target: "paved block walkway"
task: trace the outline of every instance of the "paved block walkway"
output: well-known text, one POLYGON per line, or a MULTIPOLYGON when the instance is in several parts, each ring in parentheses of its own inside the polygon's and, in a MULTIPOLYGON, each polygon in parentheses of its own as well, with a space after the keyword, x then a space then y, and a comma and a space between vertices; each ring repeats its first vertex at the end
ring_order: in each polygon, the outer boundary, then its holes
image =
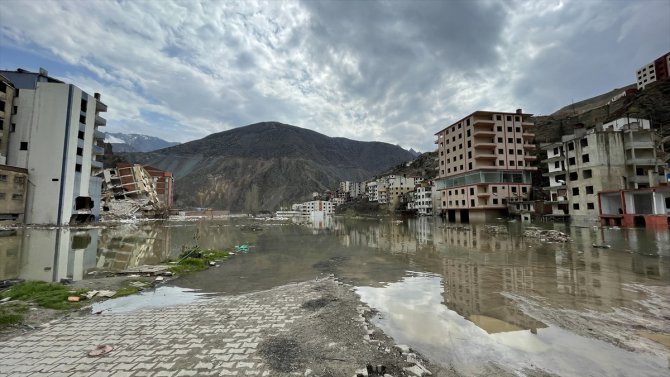
POLYGON ((189 304, 117 314, 88 315, 60 320, 48 327, 0 343, 0 376, 71 376, 190 376, 213 375, 220 376, 249 375, 266 376, 275 375, 258 351, 259 342, 284 332, 296 321, 312 314, 301 306, 304 302, 320 297, 315 281, 285 286, 264 292, 228 297, 216 297, 189 304), (100 344, 108 344, 114 347, 113 351, 101 357, 88 357, 87 353, 100 344))

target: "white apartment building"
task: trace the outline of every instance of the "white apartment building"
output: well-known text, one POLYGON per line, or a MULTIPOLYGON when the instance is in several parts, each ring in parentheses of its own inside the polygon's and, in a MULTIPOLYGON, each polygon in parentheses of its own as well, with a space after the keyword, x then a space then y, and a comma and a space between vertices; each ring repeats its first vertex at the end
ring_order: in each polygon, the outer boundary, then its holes
POLYGON ((352 182, 350 186, 349 193, 350 197, 353 198, 357 198, 366 194, 366 186, 365 182, 352 182))
POLYGON ((433 215, 433 191, 434 185, 427 186, 421 185, 416 188, 413 195, 414 202, 413 206, 417 211, 418 215, 427 216, 433 215))
POLYGON ((661 168, 665 163, 657 157, 658 136, 649 127, 649 121, 636 119, 624 124, 619 120, 589 130, 577 129, 573 135, 564 135, 561 141, 543 145, 542 149, 547 151, 547 159, 542 162, 548 164, 548 172, 544 175, 549 177, 550 186, 544 189, 549 192, 553 215, 561 217, 570 217, 571 221, 599 222, 599 213, 598 192, 610 190, 633 189, 657 186, 663 172, 661 168))
POLYGON ((45 70, 35 73, 19 69, 15 71, 0 71, 14 86, 15 94, 11 124, 4 127, 9 132, 6 165, 28 169, 29 181, 26 200, 25 223, 62 225, 81 219, 99 218, 102 179, 93 175, 102 170, 102 164, 98 159, 104 152, 103 144, 104 134, 97 129, 107 123, 99 114, 107 110, 107 106, 101 102, 99 94, 92 96, 75 86, 50 77, 45 70))
POLYGON ((366 183, 366 190, 368 198, 369 201, 373 201, 378 202, 379 198, 378 194, 378 188, 377 181, 371 181, 366 183))
POLYGON ((309 215, 313 212, 323 212, 326 214, 333 214, 335 210, 335 203, 330 201, 315 200, 302 203, 292 206, 292 209, 300 211, 304 215, 309 215))

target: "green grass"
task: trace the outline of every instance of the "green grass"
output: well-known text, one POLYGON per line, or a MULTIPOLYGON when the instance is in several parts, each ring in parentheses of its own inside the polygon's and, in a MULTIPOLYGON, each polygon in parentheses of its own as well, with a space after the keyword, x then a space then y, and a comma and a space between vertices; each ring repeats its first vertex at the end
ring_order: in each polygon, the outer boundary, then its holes
POLYGON ((142 288, 131 286, 125 286, 127 287, 123 287, 116 291, 116 293, 111 297, 116 298, 132 295, 137 293, 142 290, 142 288))
POLYGON ((11 297, 12 300, 17 300, 30 301, 35 303, 42 307, 62 310, 66 309, 77 308, 82 305, 78 302, 68 302, 67 297, 73 295, 80 295, 84 291, 79 291, 71 292, 68 287, 58 284, 51 284, 39 281, 28 281, 15 285, 0 293, 0 298, 11 297))
POLYGON ((228 251, 211 249, 201 250, 198 249, 194 252, 190 253, 191 256, 179 260, 177 264, 170 267, 169 270, 176 274, 180 274, 205 270, 209 267, 209 263, 215 261, 219 261, 227 259, 230 255, 228 251))
POLYGON ((3 303, 5 304, 0 305, 0 329, 3 329, 12 325, 17 324, 22 322, 24 317, 28 310, 26 303, 16 302, 3 303))

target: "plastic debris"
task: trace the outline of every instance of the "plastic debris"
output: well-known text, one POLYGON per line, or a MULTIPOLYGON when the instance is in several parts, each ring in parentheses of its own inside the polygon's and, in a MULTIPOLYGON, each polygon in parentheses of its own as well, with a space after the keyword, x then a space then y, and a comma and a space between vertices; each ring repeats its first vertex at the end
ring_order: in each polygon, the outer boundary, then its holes
POLYGON ((67 301, 72 302, 78 302, 80 301, 80 297, 78 296, 69 296, 67 299, 67 301))
POLYGON ((104 345, 99 345, 93 350, 88 353, 89 358, 90 357, 98 357, 106 354, 112 351, 113 347, 110 345, 106 345, 102 344, 104 345))
POLYGON ((84 296, 89 300, 96 296, 99 292, 98 290, 94 290, 87 292, 84 296))

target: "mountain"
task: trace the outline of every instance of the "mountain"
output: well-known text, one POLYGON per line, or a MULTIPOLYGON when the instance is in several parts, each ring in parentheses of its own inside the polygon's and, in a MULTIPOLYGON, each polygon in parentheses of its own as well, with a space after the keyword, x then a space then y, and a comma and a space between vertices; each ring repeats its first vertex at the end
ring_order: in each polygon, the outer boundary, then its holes
POLYGON ((413 155, 399 146, 378 142, 363 142, 340 138, 331 137, 309 130, 276 122, 262 122, 210 135, 202 139, 147 153, 125 153, 124 157, 132 162, 145 164, 173 172, 175 179, 175 200, 178 206, 212 207, 234 211, 251 210, 273 210, 292 203, 309 199, 312 192, 322 192, 334 187, 342 180, 361 181, 399 164, 413 159, 413 155))
POLYGON ((536 116, 532 118, 536 125, 535 136, 536 142, 551 142, 560 140, 561 135, 572 133, 575 125, 581 123, 590 128, 598 123, 605 123, 626 116, 650 119, 653 128, 657 129, 662 136, 670 136, 670 83, 670 79, 666 79, 647 86, 643 91, 629 91, 625 96, 612 100, 617 96, 630 89, 635 89, 635 84, 613 90, 607 93, 568 105, 548 116, 536 116))
POLYGON ((169 142, 159 138, 151 136, 138 134, 106 133, 105 134, 105 143, 111 144, 114 152, 148 152, 176 145, 180 144, 176 142, 169 142))

